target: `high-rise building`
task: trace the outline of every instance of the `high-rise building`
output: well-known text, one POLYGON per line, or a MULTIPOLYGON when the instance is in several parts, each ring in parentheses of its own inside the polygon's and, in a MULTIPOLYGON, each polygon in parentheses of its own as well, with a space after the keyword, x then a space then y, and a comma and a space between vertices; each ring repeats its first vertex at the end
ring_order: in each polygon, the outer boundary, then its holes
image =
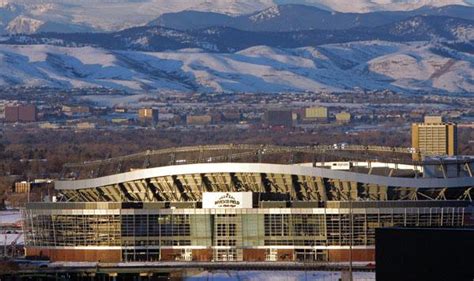
POLYGON ((138 112, 140 122, 147 124, 157 125, 159 117, 159 113, 158 109, 148 108, 140 108, 138 112))
POLYGON ((412 147, 416 149, 413 155, 413 160, 420 160, 425 156, 452 156, 457 154, 457 125, 453 123, 443 123, 441 116, 426 116, 424 119, 424 123, 416 123, 412 124, 412 147))

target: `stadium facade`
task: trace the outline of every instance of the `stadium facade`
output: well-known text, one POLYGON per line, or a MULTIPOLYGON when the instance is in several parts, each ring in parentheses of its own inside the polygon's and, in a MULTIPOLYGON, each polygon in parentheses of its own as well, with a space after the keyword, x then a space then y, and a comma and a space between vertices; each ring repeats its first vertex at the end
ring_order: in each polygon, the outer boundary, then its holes
POLYGON ((411 162, 411 151, 404 149, 343 145, 333 146, 291 147, 236 145, 178 148, 154 151, 101 161, 65 166, 64 180, 56 182, 57 202, 29 203, 24 211, 26 253, 30 256, 48 256, 54 261, 90 261, 113 262, 151 261, 321 261, 338 262, 352 259, 356 261, 373 261, 375 253, 375 229, 382 227, 463 227, 471 224, 474 157, 434 158, 421 162, 411 162))

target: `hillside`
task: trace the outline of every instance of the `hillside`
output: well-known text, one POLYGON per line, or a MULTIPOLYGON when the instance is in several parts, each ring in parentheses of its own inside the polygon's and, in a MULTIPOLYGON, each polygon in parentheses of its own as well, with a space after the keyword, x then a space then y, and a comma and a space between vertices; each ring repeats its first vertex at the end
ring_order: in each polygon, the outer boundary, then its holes
POLYGON ((456 51, 434 43, 394 43, 378 41, 342 44, 332 44, 313 47, 286 49, 257 46, 234 53, 209 53, 196 49, 184 49, 180 51, 163 52, 116 51, 90 47, 80 47, 76 48, 41 45, 30 46, 8 45, 0 45, 0 86, 46 86, 63 88, 82 87, 107 87, 123 89, 130 91, 171 89, 183 91, 222 92, 268 92, 341 91, 361 88, 370 90, 379 89, 389 89, 407 92, 424 91, 432 91, 448 93, 474 93, 474 56, 469 54, 456 51))

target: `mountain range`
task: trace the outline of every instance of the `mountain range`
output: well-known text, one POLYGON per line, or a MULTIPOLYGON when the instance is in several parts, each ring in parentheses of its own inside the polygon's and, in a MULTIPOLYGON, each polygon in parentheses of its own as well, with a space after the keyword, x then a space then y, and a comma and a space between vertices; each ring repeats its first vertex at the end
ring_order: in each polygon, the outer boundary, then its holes
MULTIPOLYGON (((265 0, 252 2, 240 0, 210 2, 195 0, 196 11, 180 11, 191 1, 175 1, 162 8, 173 13, 143 11, 144 18, 126 17, 125 14, 102 15, 106 29, 92 23, 91 13, 69 14, 65 11, 49 12, 65 5, 77 12, 89 4, 103 4, 104 0, 57 0, 35 5, 34 15, 45 16, 41 19, 24 16, 33 10, 30 0, 18 0, 16 4, 0 2, 0 21, 8 24, 0 24, 0 86, 43 86, 63 88, 84 87, 108 87, 132 91, 156 91, 165 90, 211 92, 267 92, 348 91, 356 89, 377 90, 387 89, 404 92, 474 93, 474 85, 474 7, 463 1, 456 1, 456 5, 443 6, 450 1, 395 1, 402 4, 434 4, 408 11, 373 11, 365 13, 338 12, 324 4, 326 0, 287 1, 265 0), (126 29, 110 26, 108 21, 121 16, 126 19, 122 24, 134 26, 126 29), (231 3, 251 13, 232 13, 218 10, 225 7, 231 3), (312 6, 299 5, 293 2, 312 2, 312 6), (139 26, 131 23, 140 21, 149 19, 139 26), (266 7, 271 3, 284 5, 266 7), (253 11, 262 6, 263 10, 253 11)), ((119 6, 130 8, 133 1, 137 9, 163 0, 107 0, 112 11, 119 6)), ((383 4, 388 0, 356 0, 353 4, 369 2, 383 4)), ((334 5, 348 2, 334 1, 334 5)), ((96 12, 104 11, 98 5, 96 12)))
MULTIPOLYGON (((384 11, 409 11, 419 9, 423 7, 442 7, 452 5, 461 5, 465 7, 473 7, 473 0, 330 0, 200 0, 184 1, 154 0, 0 0, 0 34, 11 33, 64 32, 114 31, 145 24, 156 19, 165 14, 186 11, 212 12, 233 17, 238 17, 243 15, 254 14, 253 20, 268 15, 268 8, 273 9, 279 5, 297 4, 318 8, 330 13, 335 12, 338 17, 340 13, 366 13, 384 11), (259 12, 264 10, 263 15, 259 12)), ((358 15, 348 15, 349 19, 358 15)), ((377 20, 386 23, 382 18, 377 20)), ((220 17, 214 14, 213 18, 220 17)), ((303 22, 306 18, 300 17, 303 22)))
POLYGON ((276 6, 260 11, 251 14, 238 16, 231 16, 217 13, 196 11, 184 11, 176 13, 167 13, 148 23, 149 26, 158 26, 171 28, 181 30, 193 30, 217 26, 224 26, 242 30, 253 31, 269 31, 276 32, 317 29, 322 30, 329 30, 348 29, 356 27, 374 27, 388 24, 407 19, 416 16, 442 16, 473 20, 474 11, 474 7, 455 5, 440 7, 423 7, 415 10, 407 11, 388 11, 364 13, 349 13, 333 12, 310 6, 292 4, 276 6))
POLYGON ((197 48, 210 52, 234 52, 260 45, 281 48, 295 48, 328 44, 377 40, 397 42, 434 41, 449 45, 453 48, 468 52, 474 52, 474 22, 464 19, 439 16, 416 16, 404 20, 376 27, 357 27, 348 29, 326 30, 307 30, 280 32, 262 32, 248 31, 227 27, 212 27, 195 30, 179 30, 156 26, 143 26, 110 33, 43 33, 28 35, 16 35, 4 36, 0 41, 4 44, 46 44, 69 47, 80 46, 91 46, 114 50, 162 51, 179 50, 185 48, 197 48))

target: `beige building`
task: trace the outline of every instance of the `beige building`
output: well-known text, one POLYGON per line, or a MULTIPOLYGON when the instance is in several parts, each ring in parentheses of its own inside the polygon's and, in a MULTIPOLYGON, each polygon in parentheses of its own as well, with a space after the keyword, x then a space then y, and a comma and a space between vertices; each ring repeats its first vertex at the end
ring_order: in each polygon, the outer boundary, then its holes
POLYGON ((31 190, 31 183, 26 181, 21 181, 23 182, 16 182, 15 185, 15 193, 29 193, 31 190))
POLYGON ((309 120, 327 120, 328 116, 328 109, 325 107, 309 107, 311 108, 306 108, 304 114, 304 119, 309 120))
POLYGON ((457 125, 453 123, 443 123, 441 116, 426 116, 423 123, 416 123, 412 124, 412 147, 416 149, 416 151, 413 155, 413 160, 420 160, 425 156, 439 156, 443 155, 452 156, 457 154, 457 125))
POLYGON ((351 114, 348 112, 341 112, 335 115, 336 119, 337 122, 342 123, 349 123, 351 120, 351 114))
POLYGON ((97 126, 93 123, 87 122, 83 122, 76 124, 76 129, 81 130, 86 130, 95 129, 96 127, 97 126))
POLYGON ((186 123, 189 125, 206 125, 211 124, 212 120, 212 116, 210 115, 187 115, 186 119, 186 123))
POLYGON ((44 129, 50 129, 55 130, 60 128, 60 126, 58 124, 49 122, 47 122, 39 124, 39 128, 44 129))
POLYGON ((71 106, 63 105, 61 111, 62 109, 63 114, 67 116, 82 115, 86 115, 90 113, 91 111, 89 107, 85 106, 71 106))

